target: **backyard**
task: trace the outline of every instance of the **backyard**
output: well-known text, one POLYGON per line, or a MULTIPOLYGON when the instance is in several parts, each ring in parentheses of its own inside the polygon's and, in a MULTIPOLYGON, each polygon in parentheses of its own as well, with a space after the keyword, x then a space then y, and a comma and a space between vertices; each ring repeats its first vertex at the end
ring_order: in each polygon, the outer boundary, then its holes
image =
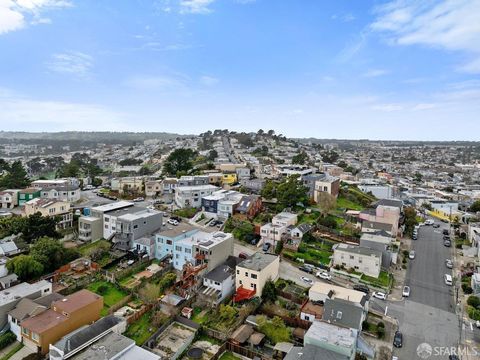
POLYGON ((308 244, 302 242, 297 252, 286 250, 283 251, 283 255, 288 258, 292 260, 297 261, 297 259, 302 259, 306 263, 318 266, 327 266, 330 262, 330 258, 333 254, 332 249, 332 244, 328 242, 322 241, 316 241, 308 244))
POLYGON ((101 315, 104 316, 108 314, 109 308, 117 303, 124 298, 127 294, 123 291, 119 289, 113 284, 106 281, 100 280, 94 282, 89 285, 87 289, 92 291, 102 296, 104 301, 104 307, 102 310, 101 315))
POLYGON ((219 359, 220 360, 240 360, 240 358, 236 356, 232 353, 228 351, 224 353, 223 354, 219 359))
POLYGON ((379 277, 377 278, 371 277, 364 274, 362 275, 361 280, 362 282, 375 286, 386 289, 386 288, 391 287, 390 286, 392 279, 391 274, 386 271, 381 271, 379 277))
POLYGON ((78 247, 78 250, 82 256, 86 257, 90 257, 91 259, 97 263, 102 267, 106 265, 112 260, 109 252, 111 245, 110 241, 104 240, 97 241, 82 245, 78 247))
POLYGON ((151 314, 152 313, 148 312, 143 315, 136 321, 130 325, 128 327, 124 335, 130 338, 135 341, 138 346, 143 345, 155 332, 158 329, 152 325, 151 321, 151 314))

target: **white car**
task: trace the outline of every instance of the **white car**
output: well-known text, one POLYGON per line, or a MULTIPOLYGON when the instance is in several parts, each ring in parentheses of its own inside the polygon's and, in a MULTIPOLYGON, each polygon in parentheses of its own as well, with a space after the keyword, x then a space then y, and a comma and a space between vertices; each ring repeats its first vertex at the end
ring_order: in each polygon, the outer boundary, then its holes
POLYGON ((374 297, 381 300, 386 300, 387 295, 385 293, 381 292, 375 292, 371 295, 374 297))
POLYGON ((402 294, 403 297, 409 297, 410 295, 410 287, 408 286, 404 286, 402 294))
POLYGON ((145 200, 143 197, 139 197, 132 200, 135 202, 141 202, 145 200))
POLYGON ((409 252, 409 259, 413 260, 414 258, 415 260, 415 251, 413 250, 409 252))
POLYGON ((331 279, 331 275, 326 272, 322 272, 320 271, 316 273, 316 277, 317 277, 324 280, 330 281, 331 279))
POLYGON ((310 285, 313 285, 313 280, 310 279, 304 276, 303 277, 302 275, 301 280, 304 282, 310 285))
POLYGON ((425 221, 425 225, 433 225, 434 224, 434 220, 430 219, 429 219, 425 221))

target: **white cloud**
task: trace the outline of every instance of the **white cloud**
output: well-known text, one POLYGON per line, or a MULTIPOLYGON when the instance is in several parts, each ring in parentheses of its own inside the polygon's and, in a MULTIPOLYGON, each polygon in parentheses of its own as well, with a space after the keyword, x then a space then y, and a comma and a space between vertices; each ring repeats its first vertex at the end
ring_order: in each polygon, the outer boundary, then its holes
POLYGON ((213 11, 208 7, 216 0, 180 0, 180 13, 186 14, 190 13, 191 14, 207 14, 213 11))
POLYGON ((480 13, 480 0, 451 0, 431 1, 397 0, 375 8, 377 17, 374 23, 370 26, 373 31, 388 32, 391 36, 391 40, 394 44, 405 45, 424 45, 451 51, 460 51, 468 54, 473 59, 458 68, 459 70, 472 73, 480 73, 480 22, 478 14, 480 13))
POLYGON ((50 23, 50 19, 42 16, 42 13, 50 10, 72 6, 70 2, 62 0, 0 0, 0 35, 6 33, 24 28, 27 24, 29 22, 34 25, 39 24, 45 24, 50 23))
POLYGON ((364 77, 370 78, 383 76, 389 73, 389 71, 388 70, 380 69, 371 69, 369 70, 363 74, 361 75, 364 77))
POLYGON ((351 60, 365 45, 367 42, 367 34, 366 32, 362 32, 357 36, 344 47, 338 55, 337 58, 340 62, 347 62, 351 60))
POLYGON ((437 107, 439 105, 432 103, 420 103, 416 105, 411 109, 414 111, 419 111, 432 109, 437 107))
POLYGON ((93 58, 89 55, 81 52, 75 51, 68 51, 70 52, 60 53, 52 55, 52 59, 46 64, 48 68, 52 71, 60 73, 68 74, 72 74, 76 76, 81 78, 85 78, 89 76, 90 71, 93 65, 93 58))
POLYGON ((211 86, 216 85, 219 81, 219 79, 214 77, 208 76, 201 76, 200 79, 200 83, 206 86, 211 86))
POLYGON ((35 131, 41 131, 45 129, 55 129, 55 131, 77 129, 81 129, 77 126, 81 123, 81 128, 88 131, 101 130, 128 130, 127 119, 127 115, 96 104, 75 103, 51 100, 43 101, 28 98, 19 95, 11 91, 7 90, 3 92, 0 90, 0 122, 3 126, 3 130, 27 129, 31 129, 35 131))

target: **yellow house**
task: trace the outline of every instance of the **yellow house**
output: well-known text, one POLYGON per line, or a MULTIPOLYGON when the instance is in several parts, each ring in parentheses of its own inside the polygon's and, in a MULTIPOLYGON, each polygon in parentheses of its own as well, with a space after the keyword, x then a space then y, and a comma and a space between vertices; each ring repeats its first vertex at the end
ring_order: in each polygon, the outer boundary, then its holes
POLYGON ((222 179, 222 183, 224 184, 231 185, 237 182, 237 174, 235 173, 223 173, 222 179))
POLYGON ((60 220, 58 221, 57 226, 64 229, 73 225, 73 214, 71 211, 71 206, 69 202, 53 199, 36 198, 26 202, 24 206, 24 215, 29 216, 34 214, 38 212, 43 216, 51 216, 55 217, 58 216, 60 220))

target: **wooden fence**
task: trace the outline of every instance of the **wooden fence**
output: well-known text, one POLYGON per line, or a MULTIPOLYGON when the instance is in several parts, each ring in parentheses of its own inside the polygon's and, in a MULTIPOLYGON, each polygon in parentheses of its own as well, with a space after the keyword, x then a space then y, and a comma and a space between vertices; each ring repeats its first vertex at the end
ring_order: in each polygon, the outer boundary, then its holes
POLYGON ((124 306, 129 302, 131 301, 132 297, 131 293, 116 303, 111 306, 108 310, 108 314, 112 314, 119 309, 124 306))
POLYGON ((262 360, 272 360, 273 358, 262 353, 257 352, 249 348, 241 347, 243 346, 236 345, 230 342, 226 342, 226 349, 239 355, 247 357, 251 359, 257 357, 262 360))

